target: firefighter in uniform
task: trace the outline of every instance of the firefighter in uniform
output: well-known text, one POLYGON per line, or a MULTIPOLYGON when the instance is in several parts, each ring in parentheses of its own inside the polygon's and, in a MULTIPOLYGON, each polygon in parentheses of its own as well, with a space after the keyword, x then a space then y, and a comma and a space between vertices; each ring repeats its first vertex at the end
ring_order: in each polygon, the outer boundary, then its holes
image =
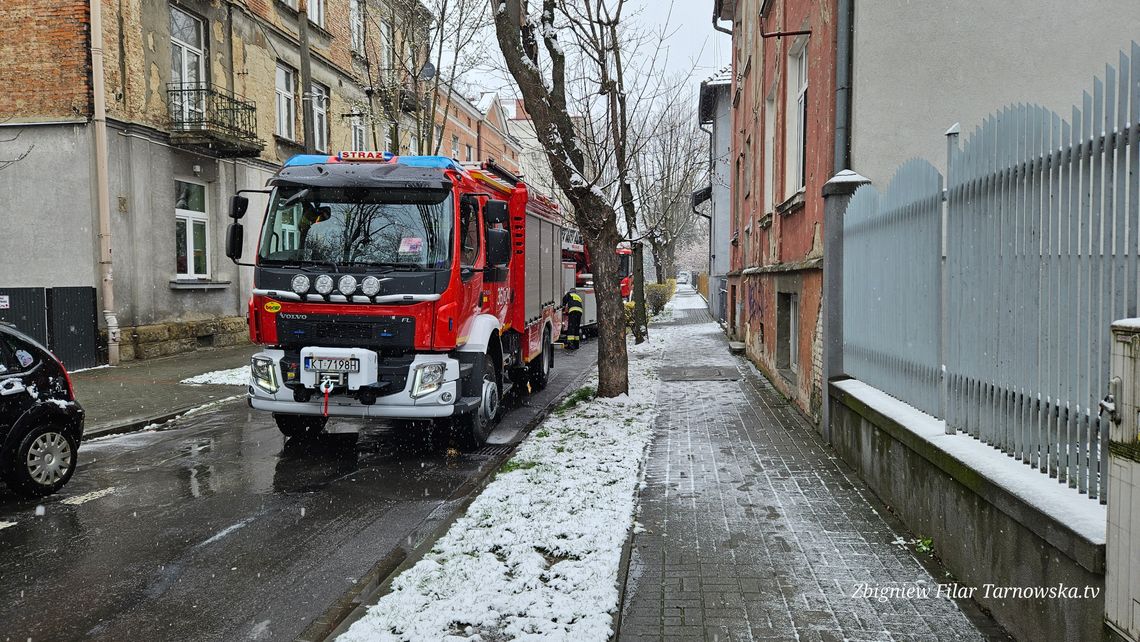
POLYGON ((581 322, 584 310, 582 297, 572 287, 564 297, 562 304, 568 315, 567 329, 567 333, 564 339, 564 345, 566 349, 575 350, 579 349, 580 335, 579 336, 581 322))

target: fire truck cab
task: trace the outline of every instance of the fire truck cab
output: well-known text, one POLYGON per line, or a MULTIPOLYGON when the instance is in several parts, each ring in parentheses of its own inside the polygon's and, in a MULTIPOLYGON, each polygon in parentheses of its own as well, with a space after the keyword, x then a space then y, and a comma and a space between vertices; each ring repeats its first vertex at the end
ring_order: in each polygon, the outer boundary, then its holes
MULTIPOLYGON (((560 225, 557 206, 491 162, 465 168, 450 158, 426 156, 399 157, 377 152, 343 152, 337 156, 296 156, 270 180, 269 203, 261 229, 249 308, 250 337, 264 348, 252 358, 248 401, 253 408, 270 412, 287 438, 322 432, 328 417, 376 417, 447 422, 458 437, 475 446, 485 441, 499 415, 501 399, 513 385, 531 389, 544 387, 554 362, 552 345, 559 339, 561 286, 560 225)), ((232 201, 227 256, 239 261, 243 238, 241 220, 249 201, 239 194, 232 201)))

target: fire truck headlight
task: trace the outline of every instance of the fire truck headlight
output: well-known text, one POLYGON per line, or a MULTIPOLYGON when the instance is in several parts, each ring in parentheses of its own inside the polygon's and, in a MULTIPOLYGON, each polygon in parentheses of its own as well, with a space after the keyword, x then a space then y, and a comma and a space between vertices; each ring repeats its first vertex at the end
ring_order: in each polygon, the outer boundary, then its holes
POLYGON ((315 281, 315 288, 317 292, 323 295, 329 294, 333 289, 334 284, 332 276, 326 275, 319 275, 315 281))
POLYGON ((271 394, 276 393, 279 387, 277 382, 276 371, 273 360, 265 357, 254 357, 251 361, 251 373, 254 383, 271 394))
POLYGON ((338 289, 340 293, 346 296, 352 295, 356 290, 357 286, 357 282, 356 278, 350 275, 344 275, 339 280, 338 285, 338 289))
POLYGON ((368 276, 362 281, 361 288, 364 295, 369 296, 374 296, 378 293, 380 286, 380 281, 374 276, 368 276))
POLYGON ((303 274, 299 274, 294 276, 291 282, 292 291, 298 294, 305 294, 310 288, 311 282, 308 276, 303 274))
POLYGON ((411 397, 418 398, 436 391, 441 387, 446 370, 446 365, 442 363, 421 364, 416 369, 411 397))

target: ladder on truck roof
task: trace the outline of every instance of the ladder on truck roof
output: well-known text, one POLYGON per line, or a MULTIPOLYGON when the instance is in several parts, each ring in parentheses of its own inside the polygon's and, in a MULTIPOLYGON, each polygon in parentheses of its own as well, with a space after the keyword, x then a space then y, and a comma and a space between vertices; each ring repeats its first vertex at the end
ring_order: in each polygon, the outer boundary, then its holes
POLYGON ((555 216, 561 217, 560 207, 555 201, 544 194, 515 174, 498 164, 492 158, 485 161, 463 163, 464 169, 474 177, 497 188, 505 194, 509 194, 519 182, 526 185, 528 193, 531 199, 552 210, 555 216))

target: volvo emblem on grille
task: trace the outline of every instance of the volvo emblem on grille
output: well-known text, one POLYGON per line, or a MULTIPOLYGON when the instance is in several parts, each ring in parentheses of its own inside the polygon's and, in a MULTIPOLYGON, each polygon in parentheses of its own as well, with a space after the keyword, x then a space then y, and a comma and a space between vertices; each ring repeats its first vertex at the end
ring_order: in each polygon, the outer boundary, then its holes
POLYGON ((282 318, 293 320, 304 320, 308 318, 307 314, 284 313, 280 313, 278 316, 282 318))

